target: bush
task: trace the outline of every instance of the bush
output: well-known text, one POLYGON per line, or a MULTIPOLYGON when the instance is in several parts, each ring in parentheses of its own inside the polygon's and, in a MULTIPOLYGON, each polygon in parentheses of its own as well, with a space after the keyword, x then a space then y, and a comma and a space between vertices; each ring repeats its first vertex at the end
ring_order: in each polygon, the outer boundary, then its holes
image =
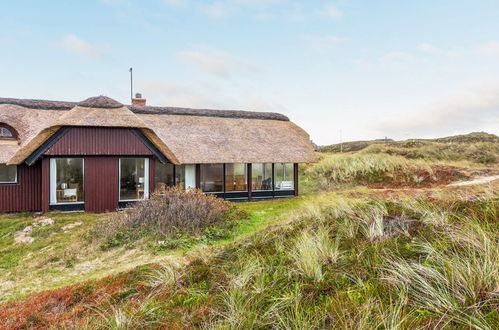
POLYGON ((233 204, 211 195, 206 195, 199 190, 191 190, 185 191, 179 187, 167 188, 162 194, 153 194, 149 199, 137 202, 131 210, 114 214, 98 226, 96 231, 107 239, 106 247, 120 246, 125 241, 131 241, 147 234, 152 234, 161 238, 173 238, 179 235, 200 235, 208 233, 218 232, 232 228, 238 219, 244 217, 244 213, 233 204))

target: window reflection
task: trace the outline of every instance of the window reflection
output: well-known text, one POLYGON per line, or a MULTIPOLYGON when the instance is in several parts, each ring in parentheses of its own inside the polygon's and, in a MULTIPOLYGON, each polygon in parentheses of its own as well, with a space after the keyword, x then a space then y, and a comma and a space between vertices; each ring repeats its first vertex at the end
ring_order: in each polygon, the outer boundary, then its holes
POLYGON ((294 168, 293 163, 277 163, 274 165, 275 181, 275 190, 294 190, 294 168))
POLYGON ((81 158, 58 158, 52 160, 55 167, 55 173, 56 177, 55 182, 55 194, 57 203, 67 203, 84 202, 84 177, 83 168, 84 160, 81 158))
POLYGON ((144 158, 122 158, 120 161, 120 200, 140 200, 148 197, 148 159, 144 158))
POLYGON ((200 166, 201 172, 201 188, 203 192, 223 192, 223 175, 224 177, 223 168, 223 164, 203 164, 200 166))
POLYGON ((17 166, 15 165, 10 165, 0 164, 0 183, 15 183, 17 180, 17 166))
POLYGON ((230 164, 226 164, 225 168, 226 168, 225 180, 226 192, 241 191, 247 191, 247 181, 246 168, 247 168, 246 164, 238 163, 232 163, 230 164))
POLYGON ((252 166, 252 191, 267 190, 272 190, 272 163, 253 163, 252 166))

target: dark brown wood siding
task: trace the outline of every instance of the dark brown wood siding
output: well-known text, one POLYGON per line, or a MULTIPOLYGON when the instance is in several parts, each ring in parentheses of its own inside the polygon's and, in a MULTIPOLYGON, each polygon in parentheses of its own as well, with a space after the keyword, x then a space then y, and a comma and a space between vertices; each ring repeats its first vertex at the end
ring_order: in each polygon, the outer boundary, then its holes
POLYGON ((18 179, 18 184, 0 184, 0 212, 36 211, 41 211, 41 162, 39 161, 32 166, 19 165, 17 169, 18 179))
POLYGON ((125 155, 152 155, 151 151, 137 136, 131 128, 109 128, 87 127, 72 127, 44 153, 47 155, 86 155, 90 156, 125 155))
POLYGON ((118 157, 87 157, 85 160, 85 173, 84 177, 85 199, 85 210, 88 212, 93 212, 98 213, 103 212, 114 211, 118 208, 119 190, 119 170, 118 157))
POLYGON ((42 158, 41 161, 41 177, 42 175, 41 184, 41 213, 45 213, 49 211, 50 196, 50 159, 46 158, 42 158))

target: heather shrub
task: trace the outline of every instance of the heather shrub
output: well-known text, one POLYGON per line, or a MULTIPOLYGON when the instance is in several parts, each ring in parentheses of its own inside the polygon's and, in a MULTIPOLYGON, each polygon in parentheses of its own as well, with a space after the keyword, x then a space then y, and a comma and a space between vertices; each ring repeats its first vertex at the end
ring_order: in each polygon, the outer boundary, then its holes
POLYGON ((130 241, 149 234, 162 239, 183 238, 200 235, 219 238, 223 237, 225 232, 233 227, 239 219, 244 218, 244 212, 240 211, 234 204, 211 195, 206 195, 199 190, 184 191, 181 187, 171 187, 160 193, 153 194, 149 199, 140 201, 134 204, 130 210, 114 214, 98 226, 97 232, 107 239, 106 246, 111 247, 121 245, 123 241, 130 241))

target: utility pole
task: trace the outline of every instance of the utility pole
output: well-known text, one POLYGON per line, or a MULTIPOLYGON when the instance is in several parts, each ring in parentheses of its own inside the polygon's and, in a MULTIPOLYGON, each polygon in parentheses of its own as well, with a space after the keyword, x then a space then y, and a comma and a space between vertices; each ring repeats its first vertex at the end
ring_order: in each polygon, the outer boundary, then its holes
POLYGON ((130 95, 131 101, 132 103, 133 95, 133 69, 131 66, 129 70, 130 74, 130 95))

